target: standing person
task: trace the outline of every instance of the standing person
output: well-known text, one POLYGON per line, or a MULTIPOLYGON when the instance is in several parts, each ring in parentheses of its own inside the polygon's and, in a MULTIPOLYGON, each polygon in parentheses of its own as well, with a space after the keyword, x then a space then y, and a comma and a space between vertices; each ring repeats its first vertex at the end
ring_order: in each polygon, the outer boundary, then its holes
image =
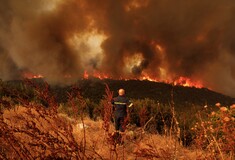
POLYGON ((127 116, 127 108, 131 106, 132 106, 132 102, 131 104, 129 100, 125 95, 125 90, 123 89, 119 89, 118 92, 118 96, 114 98, 113 98, 111 103, 113 104, 114 116, 115 130, 117 131, 124 132, 125 130, 125 120, 127 116))

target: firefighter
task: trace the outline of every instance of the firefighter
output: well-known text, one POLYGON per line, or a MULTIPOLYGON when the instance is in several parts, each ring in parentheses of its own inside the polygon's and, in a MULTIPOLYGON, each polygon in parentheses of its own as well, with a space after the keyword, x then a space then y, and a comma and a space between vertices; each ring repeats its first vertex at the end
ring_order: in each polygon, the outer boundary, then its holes
POLYGON ((112 99, 112 102, 111 102, 113 105, 114 116, 115 130, 119 132, 124 132, 125 130, 126 121, 127 115, 127 109, 132 106, 132 104, 129 100, 125 95, 125 90, 123 89, 119 89, 118 92, 118 96, 112 99))

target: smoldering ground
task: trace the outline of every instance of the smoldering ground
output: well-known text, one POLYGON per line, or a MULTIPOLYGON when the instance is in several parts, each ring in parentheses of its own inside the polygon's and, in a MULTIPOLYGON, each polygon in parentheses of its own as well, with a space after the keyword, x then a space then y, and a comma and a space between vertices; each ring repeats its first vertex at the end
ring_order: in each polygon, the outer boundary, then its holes
POLYGON ((235 11, 235 2, 229 0, 199 1, 195 0, 183 1, 148 0, 143 2, 140 0, 121 0, 117 1, 107 0, 100 1, 88 0, 36 0, 32 1, 26 0, 0 0, 0 71, 0 75, 3 80, 14 79, 19 78, 23 71, 27 71, 36 74, 41 74, 50 82, 54 83, 66 81, 65 75, 69 75, 74 79, 81 77, 85 71, 92 73, 96 71, 106 74, 114 78, 122 77, 131 78, 138 78, 145 74, 160 80, 174 80, 181 76, 187 77, 193 80, 200 80, 204 86, 229 95, 234 96, 235 84, 235 67, 234 63, 235 57, 235 31, 234 27, 235 11))

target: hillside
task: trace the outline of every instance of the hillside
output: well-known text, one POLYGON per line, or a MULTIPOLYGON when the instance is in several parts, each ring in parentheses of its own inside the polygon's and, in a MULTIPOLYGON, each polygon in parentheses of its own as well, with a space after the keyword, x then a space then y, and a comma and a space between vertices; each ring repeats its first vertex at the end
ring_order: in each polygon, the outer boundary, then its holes
POLYGON ((200 88, 202 89, 192 87, 174 86, 164 83, 147 81, 147 80, 142 81, 138 80, 129 80, 125 81, 121 80, 115 80, 107 79, 103 80, 97 79, 90 79, 88 80, 80 80, 78 83, 80 88, 82 92, 85 97, 89 97, 95 100, 101 99, 104 94, 105 86, 105 82, 110 88, 110 90, 114 91, 114 95, 116 95, 119 88, 125 88, 129 97, 135 99, 141 99, 148 98, 153 99, 162 103, 169 103, 172 97, 173 92, 173 99, 176 104, 187 103, 202 105, 213 105, 218 102, 228 105, 235 103, 235 98, 230 97, 213 91, 206 88, 200 88))
MULTIPOLYGON (((206 88, 201 88, 178 86, 173 86, 169 84, 158 82, 153 82, 145 80, 144 81, 136 80, 116 80, 106 79, 102 80, 95 78, 87 79, 78 80, 74 86, 77 86, 82 96, 88 98, 97 103, 102 99, 105 94, 105 83, 109 86, 110 90, 114 92, 114 96, 118 95, 116 91, 120 88, 124 88, 126 90, 127 96, 133 99, 143 99, 148 98, 164 104, 168 104, 173 98, 174 104, 185 104, 208 105, 213 105, 218 102, 224 105, 230 105, 235 103, 235 98, 230 97, 213 91, 206 88)), ((51 91, 56 98, 59 103, 67 101, 67 93, 71 91, 72 85, 51 85, 50 88, 51 91)), ((32 92, 24 89, 25 84, 21 81, 8 81, 1 84, 7 88, 19 90, 25 94, 28 94, 29 96, 33 96, 32 92)), ((0 95, 5 95, 10 94, 6 91, 2 89, 0 91, 0 95)), ((43 82, 42 79, 34 79, 33 82, 40 84, 43 82)))

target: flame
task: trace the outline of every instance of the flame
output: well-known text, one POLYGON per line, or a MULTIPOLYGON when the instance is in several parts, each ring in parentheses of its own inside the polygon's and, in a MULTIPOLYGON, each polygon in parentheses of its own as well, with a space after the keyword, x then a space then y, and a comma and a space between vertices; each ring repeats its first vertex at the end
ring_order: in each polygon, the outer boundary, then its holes
MULTIPOLYGON (((114 78, 116 80, 133 80, 145 80, 155 82, 161 82, 176 85, 180 86, 189 87, 202 88, 203 86, 203 84, 199 81, 194 81, 189 78, 181 76, 177 79, 173 81, 171 80, 165 79, 167 80, 161 80, 157 78, 152 77, 145 73, 143 73, 140 77, 136 78, 122 78, 124 77, 114 78)), ((100 79, 113 79, 112 77, 108 76, 109 75, 101 72, 99 72, 97 71, 91 74, 90 74, 86 71, 84 71, 84 79, 88 79, 90 77, 94 77, 100 79)))
MULTIPOLYGON (((169 80, 161 80, 157 78, 155 78, 151 76, 146 73, 143 73, 140 77, 136 78, 122 78, 124 77, 114 78, 110 77, 109 75, 98 71, 94 71, 91 73, 87 73, 89 72, 85 70, 83 75, 83 79, 89 79, 89 77, 92 77, 97 78, 102 80, 103 79, 108 79, 125 80, 133 80, 131 79, 140 80, 146 80, 154 82, 162 82, 170 84, 182 86, 187 87, 203 88, 203 84, 199 81, 194 81, 189 78, 185 77, 182 76, 177 79, 173 81, 169 80)), ((30 72, 23 72, 23 74, 22 74, 24 78, 31 79, 44 78, 44 76, 40 74, 34 74, 30 72)), ((64 78, 72 78, 72 76, 70 75, 64 75, 64 78)))
POLYGON ((201 82, 199 81, 193 81, 190 79, 186 77, 178 77, 180 78, 174 81, 174 85, 179 85, 187 87, 191 87, 202 88, 203 86, 201 82))
POLYGON ((44 78, 43 77, 43 75, 39 74, 34 74, 30 72, 23 72, 22 74, 23 78, 30 79, 44 78))
POLYGON ((89 77, 88 73, 86 72, 88 71, 84 71, 83 79, 84 77, 84 79, 88 79, 89 77))
POLYGON ((146 80, 156 82, 158 82, 158 80, 154 79, 147 75, 145 76, 143 76, 139 79, 142 80, 146 80))
POLYGON ((89 73, 89 72, 85 70, 83 75, 83 79, 89 79, 89 77, 92 77, 100 79, 106 79, 111 78, 111 77, 104 73, 97 71, 93 71, 95 72, 89 73))
POLYGON ((94 72, 93 76, 100 79, 106 79, 110 77, 107 75, 108 74, 98 72, 94 72))

